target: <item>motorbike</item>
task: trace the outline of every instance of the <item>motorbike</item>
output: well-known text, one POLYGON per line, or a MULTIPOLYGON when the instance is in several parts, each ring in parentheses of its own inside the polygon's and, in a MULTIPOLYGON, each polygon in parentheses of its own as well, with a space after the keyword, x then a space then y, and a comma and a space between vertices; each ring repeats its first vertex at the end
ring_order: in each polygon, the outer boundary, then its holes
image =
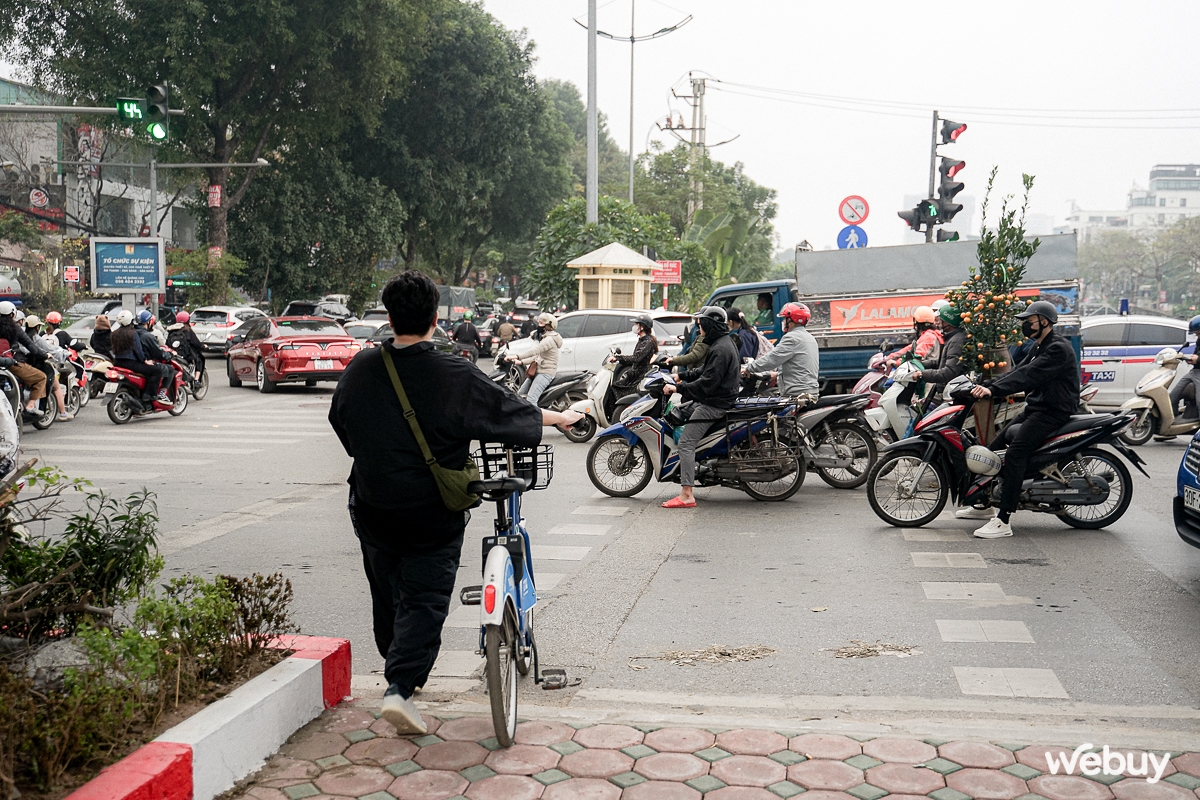
POLYGON ((614 497, 631 497, 643 491, 651 481, 679 482, 681 467, 676 443, 686 424, 704 424, 709 427, 696 448, 696 482, 698 486, 723 486, 740 490, 758 501, 780 501, 788 499, 801 487, 806 473, 806 460, 797 442, 800 435, 786 432, 795 425, 793 400, 782 398, 741 398, 722 420, 688 423, 677 393, 665 396, 664 387, 676 383, 672 375, 660 371, 644 381, 647 393, 655 402, 645 415, 627 414, 624 420, 602 430, 587 454, 587 469, 590 480, 601 492, 614 497))
POLYGON ((869 397, 868 409, 877 408, 889 376, 889 369, 886 362, 886 355, 881 352, 872 356, 868 364, 868 371, 856 384, 850 394, 863 394, 869 397))
POLYGON ((89 386, 88 375, 84 360, 80 353, 84 348, 80 345, 73 345, 68 351, 68 361, 75 373, 71 379, 78 392, 78 408, 73 410, 68 407, 68 413, 75 413, 78 409, 87 405, 92 397, 89 386))
POLYGON ((476 363, 479 355, 479 351, 474 345, 455 341, 453 344, 453 354, 468 360, 472 363, 476 363))
MULTIPOLYGON (((867 479, 867 497, 874 512, 888 524, 899 527, 920 527, 937 518, 949 500, 981 509, 999 505, 1001 457, 981 445, 966 424, 972 415, 971 379, 963 375, 946 386, 948 400, 915 425, 913 436, 888 446, 867 479)), ((1119 520, 1131 504, 1133 487, 1130 471, 1116 454, 1099 446, 1108 444, 1146 476, 1142 460, 1120 440, 1119 435, 1137 416, 1129 413, 1077 415, 1047 439, 1031 457, 1022 486, 1019 509, 1056 515, 1070 526, 1083 529, 1101 529, 1119 520)))
MULTIPOLYGON (((618 398, 613 390, 617 372, 622 366, 613 357, 621 354, 621 349, 613 346, 610 350, 610 357, 606 359, 600 370, 593 375, 586 386, 586 396, 569 407, 585 416, 564 433, 573 442, 584 443, 592 439, 598 430, 607 428, 621 420, 629 407, 645 393, 628 393, 618 398)), ((666 374, 659 372, 668 356, 660 355, 652 363, 652 374, 666 374)))
POLYGON ((101 394, 107 382, 106 374, 112 366, 111 360, 91 350, 85 350, 79 354, 82 359, 85 370, 88 376, 88 389, 89 399, 94 399, 101 394))
POLYGON ((135 417, 146 416, 157 412, 166 411, 173 416, 179 416, 187 409, 189 394, 183 369, 176 359, 169 364, 173 370, 171 392, 175 398, 174 403, 161 403, 146 392, 147 378, 138 373, 116 366, 110 367, 106 374, 107 381, 102 391, 102 395, 109 396, 107 411, 110 420, 117 425, 125 424, 135 417))
POLYGON ((1178 369, 1182 361, 1182 354, 1173 348, 1165 348, 1155 356, 1153 369, 1144 375, 1135 388, 1135 396, 1121 406, 1122 411, 1128 411, 1137 414, 1134 423, 1122 433, 1121 438, 1127 444, 1136 446, 1144 444, 1155 436, 1167 438, 1182 435, 1190 435, 1200 429, 1200 420, 1193 418, 1184 419, 1176 416, 1176 409, 1170 398, 1170 390, 1178 374, 1178 369))
MULTIPOLYGON (((38 401, 38 412, 31 412, 24 409, 31 393, 16 377, 14 373, 5 368, 0 368, 0 389, 14 411, 14 416, 18 424, 30 423, 38 430, 46 430, 54 423, 58 414, 58 405, 56 396, 48 384, 47 396, 38 401)), ((53 375, 47 374, 47 381, 53 380, 53 375)))

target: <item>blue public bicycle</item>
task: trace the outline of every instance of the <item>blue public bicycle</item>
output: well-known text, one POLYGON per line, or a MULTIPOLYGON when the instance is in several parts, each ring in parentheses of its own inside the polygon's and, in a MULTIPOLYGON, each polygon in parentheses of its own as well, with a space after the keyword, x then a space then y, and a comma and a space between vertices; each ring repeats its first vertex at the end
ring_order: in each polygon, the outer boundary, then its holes
MULTIPOLYGON (((524 491, 547 488, 553 475, 553 449, 551 445, 524 448, 482 443, 474 455, 483 479, 469 485, 468 490, 497 505, 493 535, 484 537, 482 550, 484 567, 482 585, 465 587, 460 594, 463 604, 481 604, 480 649, 485 657, 485 676, 496 737, 500 746, 512 745, 517 723, 518 677, 529 674, 532 665, 536 684, 544 682, 538 670, 536 642, 533 631, 532 610, 537 601, 530 538, 521 515, 521 496, 524 491)), ((556 669, 554 678, 565 677, 565 672, 556 669)))

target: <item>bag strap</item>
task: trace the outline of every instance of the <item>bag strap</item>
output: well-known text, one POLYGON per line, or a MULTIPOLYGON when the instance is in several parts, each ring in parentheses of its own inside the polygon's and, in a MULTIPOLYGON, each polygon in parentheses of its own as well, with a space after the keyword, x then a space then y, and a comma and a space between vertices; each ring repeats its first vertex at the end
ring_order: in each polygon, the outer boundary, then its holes
POLYGON ((381 348, 384 363, 395 392, 403 409, 403 415, 407 421, 427 466, 435 466, 437 462, 433 456, 416 418, 415 412, 411 405, 400 380, 392 357, 385 348, 381 348))

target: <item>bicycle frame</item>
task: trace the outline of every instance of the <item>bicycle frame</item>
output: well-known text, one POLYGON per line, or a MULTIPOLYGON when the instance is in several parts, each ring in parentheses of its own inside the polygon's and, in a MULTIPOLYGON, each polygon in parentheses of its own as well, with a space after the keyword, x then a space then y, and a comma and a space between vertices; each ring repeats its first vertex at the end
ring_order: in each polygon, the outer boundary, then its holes
POLYGON ((520 510, 521 493, 515 492, 504 499, 496 501, 497 513, 494 535, 483 539, 484 562, 481 610, 480 649, 482 649, 485 625, 502 625, 506 613, 514 619, 523 644, 529 638, 527 616, 537 601, 529 534, 521 523, 520 510))

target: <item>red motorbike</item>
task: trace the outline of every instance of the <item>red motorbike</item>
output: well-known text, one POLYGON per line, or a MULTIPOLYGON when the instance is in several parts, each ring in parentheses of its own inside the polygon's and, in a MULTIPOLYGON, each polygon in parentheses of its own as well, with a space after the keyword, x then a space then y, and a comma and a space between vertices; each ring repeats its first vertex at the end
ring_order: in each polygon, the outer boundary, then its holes
POLYGON ((184 370, 173 360, 170 365, 173 371, 168 393, 175 398, 173 403, 164 403, 151 396, 147 390, 147 377, 116 365, 109 368, 105 374, 107 380, 101 396, 108 396, 107 413, 114 424, 123 424, 136 417, 145 416, 158 412, 165 411, 174 416, 179 416, 187 407, 189 394, 185 386, 184 370))

